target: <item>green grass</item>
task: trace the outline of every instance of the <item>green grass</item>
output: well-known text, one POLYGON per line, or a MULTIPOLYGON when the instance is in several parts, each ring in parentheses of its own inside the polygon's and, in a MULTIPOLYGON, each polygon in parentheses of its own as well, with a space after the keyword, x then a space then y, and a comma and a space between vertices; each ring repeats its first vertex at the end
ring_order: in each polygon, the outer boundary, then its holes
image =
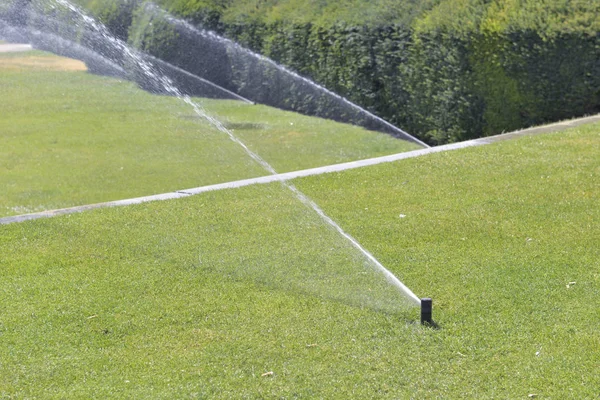
POLYGON ((250 105, 238 102, 205 102, 206 107, 221 118, 234 133, 255 152, 267 160, 279 173, 339 163, 420 149, 418 145, 394 138, 386 134, 370 132, 358 127, 333 122, 319 118, 311 117, 260 105, 250 105))
POLYGON ((181 199, 0 226, 0 392, 4 397, 31 398, 147 398, 528 398, 596 398, 600 381, 597 375, 600 315, 596 305, 599 293, 599 160, 600 123, 558 133, 531 137, 295 181, 298 185, 419 295, 434 297, 434 316, 442 329, 424 328, 415 323, 418 310, 392 309, 377 311, 377 291, 371 292, 375 301, 362 308, 351 284, 364 268, 362 261, 279 185, 260 185, 181 199))
MULTIPOLYGON (((0 81, 3 116, 0 122, 0 184, 4 189, 0 195, 0 216, 135 197, 265 175, 265 171, 254 163, 241 148, 220 132, 194 116, 190 107, 177 99, 149 94, 138 89, 131 83, 70 70, 78 66, 71 61, 40 52, 0 54, 0 81)), ((211 101, 198 99, 209 112, 225 116, 231 126, 252 148, 281 172, 318 166, 410 150, 417 147, 389 136, 346 125, 233 101, 211 101)))

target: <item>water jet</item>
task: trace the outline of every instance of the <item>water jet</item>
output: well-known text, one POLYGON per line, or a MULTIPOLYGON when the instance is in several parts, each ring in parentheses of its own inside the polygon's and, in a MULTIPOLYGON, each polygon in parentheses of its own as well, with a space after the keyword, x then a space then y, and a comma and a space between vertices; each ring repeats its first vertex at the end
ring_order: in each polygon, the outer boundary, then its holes
MULTIPOLYGON (((135 74, 142 76, 163 92, 174 96, 190 106, 198 117, 203 118, 220 131, 225 134, 234 142, 243 148, 246 153, 269 173, 275 175, 276 171, 271 165, 256 153, 248 148, 223 122, 207 113, 200 104, 196 103, 190 96, 183 93, 170 77, 164 74, 165 64, 154 62, 140 52, 133 49, 124 42, 110 34, 104 26, 86 15, 79 9, 66 0, 43 1, 43 4, 64 8, 63 13, 69 14, 73 19, 64 30, 54 28, 61 27, 58 20, 41 21, 39 24, 29 27, 44 36, 46 29, 57 35, 67 34, 67 42, 74 42, 77 36, 86 38, 80 42, 86 47, 91 47, 95 53, 107 59, 115 65, 126 70, 128 76, 135 74)), ((422 304, 418 297, 403 284, 372 255, 334 221, 324 213, 322 209, 293 185, 288 183, 282 183, 283 187, 288 190, 307 208, 312 210, 320 217, 319 226, 323 222, 344 239, 345 246, 349 244, 356 250, 361 263, 382 281, 397 294, 399 294, 413 306, 422 304)), ((38 22, 44 18, 43 9, 29 15, 35 15, 38 22)), ((314 90, 318 89, 313 85, 309 85, 307 80, 302 78, 302 83, 308 85, 314 90)), ((242 51, 233 45, 230 51, 242 51)), ((266 62, 265 60, 255 58, 255 61, 266 62)), ((338 96, 338 101, 345 102, 338 96)))
MULTIPOLYGON (((256 53, 231 40, 210 31, 195 26, 184 20, 174 17, 150 1, 143 6, 143 11, 151 23, 157 25, 165 24, 177 34, 177 42, 172 44, 181 46, 183 55, 169 56, 169 63, 228 89, 254 102, 306 114, 361 126, 368 129, 386 133, 403 140, 428 148, 427 144, 358 105, 263 55, 256 53), (189 54, 201 55, 208 52, 211 57, 194 57, 189 54), (215 65, 213 58, 218 60, 219 65, 215 65)), ((144 50, 149 52, 162 50, 149 48, 144 50)), ((143 41, 137 45, 144 47, 143 41)), ((138 26, 137 29, 146 29, 138 26)))

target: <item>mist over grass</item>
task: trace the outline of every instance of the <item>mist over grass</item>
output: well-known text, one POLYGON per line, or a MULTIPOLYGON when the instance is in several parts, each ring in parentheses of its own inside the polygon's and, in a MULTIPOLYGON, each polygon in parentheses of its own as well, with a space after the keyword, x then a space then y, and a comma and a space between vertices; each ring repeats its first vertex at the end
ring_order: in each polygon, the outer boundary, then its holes
POLYGON ((278 375, 305 369, 307 380, 314 373, 302 354, 324 360, 319 347, 328 348, 327 363, 338 357, 335 337, 324 343, 315 333, 327 326, 341 334, 346 327, 373 323, 362 318, 379 314, 383 321, 407 326, 417 313, 403 296, 372 271, 359 254, 277 183, 189 198, 182 202, 164 202, 76 215, 29 224, 17 224, 0 227, 3 254, 0 258, 4 310, 2 316, 1 357, 0 375, 5 383, 0 392, 7 395, 19 390, 27 396, 88 396, 124 395, 129 396, 185 396, 194 393, 229 398, 240 388, 228 387, 226 383, 237 381, 243 388, 251 378, 257 383, 244 390, 248 395, 261 386, 261 374, 276 368, 278 375), (290 356, 278 360, 276 354, 288 347, 290 356), (30 347, 42 341, 45 345, 34 351, 30 347), (219 381, 215 386, 205 385, 206 379, 219 381), (349 321, 337 327, 340 317, 349 321), (306 315, 313 321, 306 325, 306 315), (173 373, 187 381, 182 383, 173 373))

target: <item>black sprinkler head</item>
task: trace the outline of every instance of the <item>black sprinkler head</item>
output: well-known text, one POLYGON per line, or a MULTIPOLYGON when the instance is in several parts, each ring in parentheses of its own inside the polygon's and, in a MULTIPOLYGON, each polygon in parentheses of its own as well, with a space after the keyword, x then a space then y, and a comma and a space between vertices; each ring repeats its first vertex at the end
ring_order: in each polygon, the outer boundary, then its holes
POLYGON ((421 324, 425 325, 429 325, 433 326, 434 324, 433 320, 432 319, 432 299, 430 298, 422 298, 421 301, 421 324))

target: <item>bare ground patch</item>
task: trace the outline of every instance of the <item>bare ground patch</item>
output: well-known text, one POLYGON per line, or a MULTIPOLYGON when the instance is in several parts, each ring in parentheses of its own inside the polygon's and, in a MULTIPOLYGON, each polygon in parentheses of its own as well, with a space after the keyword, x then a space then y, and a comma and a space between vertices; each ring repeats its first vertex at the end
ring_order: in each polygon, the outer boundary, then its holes
POLYGON ((9 57, 0 57, 0 70, 6 70, 15 71, 35 69, 49 71, 86 71, 87 69, 85 64, 81 61, 57 56, 35 55, 24 54, 17 57, 13 56, 9 57))

